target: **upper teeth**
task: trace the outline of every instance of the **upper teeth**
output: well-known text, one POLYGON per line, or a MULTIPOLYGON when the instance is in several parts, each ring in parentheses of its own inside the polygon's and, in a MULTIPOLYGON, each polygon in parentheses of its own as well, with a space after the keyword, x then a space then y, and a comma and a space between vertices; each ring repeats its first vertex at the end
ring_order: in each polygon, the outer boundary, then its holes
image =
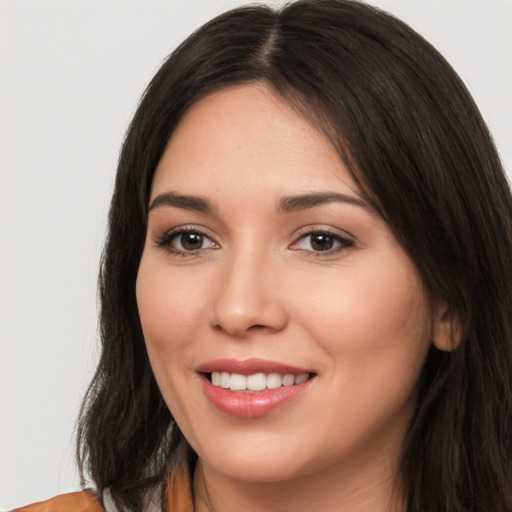
POLYGON ((296 375, 290 374, 269 373, 271 374, 259 373, 253 374, 248 376, 234 373, 222 372, 211 372, 211 384, 235 391, 244 391, 242 390, 258 391, 266 389, 275 389, 284 386, 291 386, 295 384, 299 384, 305 382, 309 377, 308 373, 296 375))

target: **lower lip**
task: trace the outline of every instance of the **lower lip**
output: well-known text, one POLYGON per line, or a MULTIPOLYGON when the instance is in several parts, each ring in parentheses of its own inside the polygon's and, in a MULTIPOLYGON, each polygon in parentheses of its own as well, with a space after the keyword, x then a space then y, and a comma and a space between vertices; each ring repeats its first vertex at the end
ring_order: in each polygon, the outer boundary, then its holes
POLYGON ((283 386, 279 388, 253 392, 249 391, 233 391, 214 385, 208 380, 204 374, 200 374, 202 387, 206 396, 215 407, 222 412, 229 415, 244 418, 255 418, 267 415, 277 410, 302 395, 310 386, 314 378, 311 378, 300 384, 289 386, 283 386))

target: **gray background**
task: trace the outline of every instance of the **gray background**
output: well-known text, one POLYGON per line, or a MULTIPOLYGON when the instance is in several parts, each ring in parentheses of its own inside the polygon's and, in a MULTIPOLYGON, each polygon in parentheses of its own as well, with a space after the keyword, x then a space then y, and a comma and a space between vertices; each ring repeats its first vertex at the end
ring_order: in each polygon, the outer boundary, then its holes
MULTIPOLYGON (((0 8, 0 509, 10 508, 79 488, 73 457, 73 428, 80 401, 97 359, 96 275, 119 147, 143 88, 173 47, 200 24, 226 8, 245 3, 241 1, 203 0, 2 0, 0 8)), ((368 2, 401 16, 442 51, 467 83, 492 130, 509 173, 512 168, 512 0, 374 0, 368 2)))

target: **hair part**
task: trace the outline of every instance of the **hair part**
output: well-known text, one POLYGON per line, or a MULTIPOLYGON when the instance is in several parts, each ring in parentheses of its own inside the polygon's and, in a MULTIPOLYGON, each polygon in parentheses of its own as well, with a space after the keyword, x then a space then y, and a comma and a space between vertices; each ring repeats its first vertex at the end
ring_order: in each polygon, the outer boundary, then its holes
POLYGON ((107 486, 118 506, 142 512, 145 493, 156 484, 164 485, 177 459, 177 448, 183 438, 159 392, 147 355, 135 298, 135 282, 145 240, 148 204, 154 172, 171 135, 187 109, 205 95, 230 85, 262 82, 273 88, 329 139, 369 200, 381 214, 416 265, 431 295, 447 302, 460 330, 461 343, 452 352, 431 348, 422 374, 416 411, 404 447, 401 470, 403 486, 396 493, 408 512, 432 511, 461 512, 481 510, 503 512, 512 510, 512 218, 512 197, 492 138, 468 91, 444 58, 428 43, 400 20, 362 3, 340 0, 303 0, 276 10, 262 6, 239 8, 219 16, 196 31, 165 62, 147 88, 125 138, 121 152, 109 217, 109 229, 99 275, 101 354, 99 364, 82 407, 78 429, 78 459, 84 481, 88 473, 100 494, 107 486))

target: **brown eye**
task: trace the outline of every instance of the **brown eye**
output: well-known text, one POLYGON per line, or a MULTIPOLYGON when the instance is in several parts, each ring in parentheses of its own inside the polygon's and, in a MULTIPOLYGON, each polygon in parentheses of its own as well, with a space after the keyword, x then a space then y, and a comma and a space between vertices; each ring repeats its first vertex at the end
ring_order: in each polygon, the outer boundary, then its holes
POLYGON ((335 241, 333 237, 327 234, 320 233, 318 234, 310 235, 310 243, 313 250, 318 251, 324 251, 331 250, 334 246, 335 241))
POLYGON ((204 238, 205 238, 202 234, 191 232, 186 232, 179 235, 173 240, 173 244, 176 248, 185 250, 186 251, 195 251, 203 248, 204 238))
POLYGON ((292 249, 297 249, 315 254, 319 254, 323 253, 332 254, 342 250, 353 246, 354 242, 349 239, 333 233, 325 231, 316 231, 303 234, 298 241, 291 246, 292 249))
POLYGON ((172 254, 187 255, 197 255, 198 253, 209 249, 218 248, 217 244, 202 232, 194 229, 182 229, 164 234, 161 238, 155 240, 157 246, 172 254))

